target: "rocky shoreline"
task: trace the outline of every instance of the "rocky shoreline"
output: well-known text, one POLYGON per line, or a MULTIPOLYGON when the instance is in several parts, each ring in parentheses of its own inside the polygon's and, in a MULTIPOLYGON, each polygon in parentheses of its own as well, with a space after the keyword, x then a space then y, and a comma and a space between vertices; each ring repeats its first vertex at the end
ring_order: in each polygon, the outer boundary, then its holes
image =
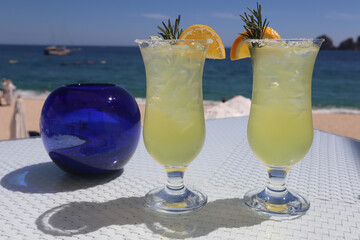
POLYGON ((353 38, 349 38, 342 41, 339 45, 340 46, 335 47, 331 38, 324 34, 316 38, 321 38, 325 39, 325 42, 322 44, 321 49, 324 50, 343 50, 360 51, 360 35, 355 42, 353 38))

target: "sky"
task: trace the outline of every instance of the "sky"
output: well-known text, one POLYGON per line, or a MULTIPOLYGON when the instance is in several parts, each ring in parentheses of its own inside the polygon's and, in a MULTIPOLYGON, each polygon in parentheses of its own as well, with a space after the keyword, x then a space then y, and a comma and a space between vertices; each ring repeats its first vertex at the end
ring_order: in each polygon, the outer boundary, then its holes
POLYGON ((243 24, 239 16, 245 12, 247 7, 252 9, 256 8, 256 1, 262 5, 262 15, 268 19, 270 26, 278 32, 282 38, 314 38, 326 33, 333 41, 335 45, 348 38, 352 37, 355 41, 360 34, 360 0, 303 0, 299 1, 289 0, 192 0, 145 1, 139 0, 0 0, 0 44, 40 44, 112 46, 135 46, 134 40, 147 38, 151 35, 158 35, 157 26, 170 18, 173 22, 180 13, 181 15, 181 28, 185 29, 194 24, 202 24, 210 26, 218 33, 226 47, 230 47, 239 33, 243 32, 243 24))

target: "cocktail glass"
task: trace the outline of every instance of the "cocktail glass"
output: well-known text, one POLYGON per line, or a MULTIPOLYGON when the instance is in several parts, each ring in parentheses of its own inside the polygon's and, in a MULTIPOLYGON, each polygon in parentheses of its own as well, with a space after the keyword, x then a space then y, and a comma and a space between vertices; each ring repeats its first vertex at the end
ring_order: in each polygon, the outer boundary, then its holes
POLYGON ((247 131, 249 145, 256 156, 266 167, 269 175, 269 182, 266 188, 253 190, 246 193, 244 199, 246 205, 257 212, 264 215, 295 217, 306 213, 310 206, 309 202, 297 193, 289 191, 286 187, 286 177, 291 167, 305 156, 311 146, 313 138, 312 108, 311 99, 311 83, 314 64, 323 39, 279 39, 273 40, 267 39, 259 40, 247 40, 250 49, 253 71, 253 81, 252 100, 247 131))
POLYGON ((154 159, 164 167, 167 173, 168 181, 165 187, 156 188, 148 193, 145 197, 145 205, 156 211, 170 213, 184 213, 198 210, 206 204, 208 196, 195 189, 190 189, 184 186, 183 178, 185 170, 188 166, 200 152, 205 140, 205 128, 203 107, 202 78, 205 59, 208 47, 212 40, 136 40, 140 48, 145 67, 147 88, 146 89, 146 104, 143 134, 144 142, 148 152, 154 159))

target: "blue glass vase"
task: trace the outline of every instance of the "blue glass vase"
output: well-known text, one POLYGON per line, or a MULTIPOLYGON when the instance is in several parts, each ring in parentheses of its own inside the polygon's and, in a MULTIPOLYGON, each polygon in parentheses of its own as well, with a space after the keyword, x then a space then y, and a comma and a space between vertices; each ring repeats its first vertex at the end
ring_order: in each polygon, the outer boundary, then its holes
POLYGON ((45 147, 50 157, 59 167, 67 172, 84 175, 109 173, 120 171, 130 159, 135 151, 138 144, 141 129, 140 112, 137 104, 133 96, 124 89, 113 84, 75 84, 61 87, 55 90, 49 95, 44 104, 41 115, 40 124, 41 136, 45 147))

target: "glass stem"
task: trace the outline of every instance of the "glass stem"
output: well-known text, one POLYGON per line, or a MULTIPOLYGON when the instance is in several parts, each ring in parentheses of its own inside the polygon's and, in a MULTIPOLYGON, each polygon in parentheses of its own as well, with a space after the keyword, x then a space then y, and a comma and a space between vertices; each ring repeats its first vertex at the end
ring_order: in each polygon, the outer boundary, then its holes
POLYGON ((268 186, 267 186, 265 191, 270 195, 274 195, 278 196, 281 195, 285 195, 287 192, 286 185, 286 181, 287 173, 289 172, 290 168, 280 169, 270 168, 268 167, 267 169, 269 177, 269 181, 268 186))
POLYGON ((184 193, 185 192, 184 179, 183 181, 184 176, 184 172, 183 169, 166 169, 167 173, 168 180, 167 181, 166 188, 165 188, 168 193, 174 195, 179 195, 184 193))

